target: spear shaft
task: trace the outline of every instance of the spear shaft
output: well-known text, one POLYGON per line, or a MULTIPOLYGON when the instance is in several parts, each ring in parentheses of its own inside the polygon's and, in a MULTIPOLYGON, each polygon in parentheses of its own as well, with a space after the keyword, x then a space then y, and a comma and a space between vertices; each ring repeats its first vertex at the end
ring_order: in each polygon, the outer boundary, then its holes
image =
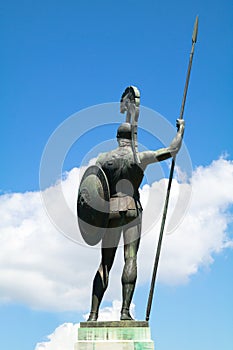
MULTIPOLYGON (((170 194, 176 159, 175 155, 172 160, 167 190, 164 207, 159 237, 156 254, 155 258, 153 271, 150 289, 147 306, 146 315, 146 321, 149 321, 154 291, 155 284, 157 273, 160 255, 162 243, 165 224, 166 220, 167 212, 169 201, 170 194)), ((188 70, 186 75, 186 79, 183 96, 180 112, 179 118, 183 120, 183 116, 186 99, 188 88, 190 75, 191 71, 193 56, 194 54, 195 44, 197 40, 198 26, 198 17, 197 15, 195 22, 194 28, 192 36, 192 46, 190 54, 189 61, 188 70)))

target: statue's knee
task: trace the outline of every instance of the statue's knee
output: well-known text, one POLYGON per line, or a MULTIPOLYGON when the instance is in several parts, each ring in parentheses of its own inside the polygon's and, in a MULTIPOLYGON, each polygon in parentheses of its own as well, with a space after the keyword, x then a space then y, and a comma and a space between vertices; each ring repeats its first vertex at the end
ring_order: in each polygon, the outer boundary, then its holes
POLYGON ((137 267, 136 258, 129 258, 127 259, 126 259, 124 268, 122 276, 122 282, 123 284, 130 283, 135 283, 137 276, 137 267))

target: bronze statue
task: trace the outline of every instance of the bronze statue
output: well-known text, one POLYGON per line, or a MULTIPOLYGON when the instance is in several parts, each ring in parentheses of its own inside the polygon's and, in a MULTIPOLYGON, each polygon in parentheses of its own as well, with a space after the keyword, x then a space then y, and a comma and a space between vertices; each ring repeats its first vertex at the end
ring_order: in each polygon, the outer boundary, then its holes
POLYGON ((124 258, 125 262, 122 277, 122 299, 121 320, 132 320, 129 310, 133 295, 137 276, 137 254, 140 242, 142 209, 138 190, 143 178, 145 169, 149 164, 162 161, 172 157, 172 162, 163 212, 163 217, 159 237, 146 313, 146 322, 149 319, 163 235, 176 157, 177 153, 181 147, 185 124, 183 118, 184 111, 195 45, 197 40, 198 26, 198 15, 195 22, 192 38, 192 48, 190 53, 189 62, 179 119, 177 119, 177 133, 169 147, 153 151, 138 152, 137 139, 137 124, 139 113, 140 94, 137 88, 133 86, 128 87, 122 95, 120 111, 126 113, 126 122, 121 125, 117 131, 118 148, 107 153, 101 154, 97 160, 96 165, 88 168, 84 175, 80 184, 77 209, 80 231, 85 241, 92 246, 102 240, 101 261, 93 282, 92 303, 91 310, 88 321, 97 321, 99 307, 108 284, 109 273, 112 267, 116 251, 122 231, 124 240, 124 258))
MULTIPOLYGON (((175 156, 181 147, 185 124, 183 119, 177 119, 177 133, 169 147, 160 149, 155 151, 148 151, 138 152, 137 145, 137 126, 139 102, 140 97, 138 89, 131 86, 125 90, 122 96, 121 103, 121 113, 127 112, 126 122, 120 125, 117 131, 117 135, 118 147, 110 152, 101 154, 97 160, 95 169, 101 169, 101 174, 103 173, 108 186, 109 195, 106 196, 109 213, 106 221, 101 219, 106 217, 94 210, 93 218, 97 217, 104 221, 106 222, 102 225, 104 229, 98 240, 102 239, 101 258, 101 262, 93 281, 92 301, 91 310, 88 321, 97 321, 99 307, 108 285, 109 274, 113 264, 117 248, 122 232, 124 241, 124 266, 122 276, 122 299, 121 320, 132 320, 129 310, 135 288, 137 276, 137 254, 139 246, 141 233, 141 228, 142 208, 139 195, 139 188, 143 178, 145 169, 149 164, 162 161, 175 156)), ((85 185, 79 193, 78 206, 78 214, 88 200, 85 185)), ((88 231, 88 224, 85 230, 88 231)), ((91 221, 87 218, 87 222, 91 221)), ((93 244, 97 244, 96 240, 93 244)))

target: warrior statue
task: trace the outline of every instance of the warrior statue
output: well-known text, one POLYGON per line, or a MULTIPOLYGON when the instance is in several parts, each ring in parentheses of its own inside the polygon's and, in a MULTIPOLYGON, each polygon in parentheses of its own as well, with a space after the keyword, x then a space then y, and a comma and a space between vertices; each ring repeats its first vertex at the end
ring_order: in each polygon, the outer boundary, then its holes
MULTIPOLYGON (((142 181, 145 169, 149 164, 162 161, 175 156, 181 147, 184 130, 184 119, 177 119, 177 133, 169 147, 153 151, 148 151, 138 152, 137 145, 137 125, 139 102, 140 95, 136 87, 129 86, 122 95, 121 104, 121 113, 127 112, 126 122, 120 125, 117 131, 117 135, 118 147, 111 151, 100 155, 97 160, 96 166, 105 178, 108 185, 109 197, 107 200, 109 204, 109 214, 107 218, 104 233, 101 237, 102 241, 101 258, 101 262, 94 278, 93 285, 91 310, 88 321, 96 321, 98 318, 98 313, 101 301, 108 285, 109 274, 113 264, 118 244, 123 232, 124 248, 124 266, 121 280, 122 282, 122 299, 121 320, 132 320, 130 313, 130 306, 133 296, 137 275, 137 254, 140 242, 141 230, 142 208, 139 195, 139 187, 142 181)), ((87 199, 85 190, 81 191, 83 195, 79 192, 78 207, 78 214, 81 210, 80 208, 87 199)), ((98 211, 96 215, 98 218, 98 211)))

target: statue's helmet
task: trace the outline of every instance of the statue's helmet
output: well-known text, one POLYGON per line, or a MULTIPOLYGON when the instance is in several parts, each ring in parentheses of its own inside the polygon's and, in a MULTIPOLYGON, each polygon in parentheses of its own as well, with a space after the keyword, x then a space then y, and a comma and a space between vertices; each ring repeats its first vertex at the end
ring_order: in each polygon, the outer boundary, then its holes
POLYGON ((132 131, 131 124, 129 123, 123 123, 118 127, 117 134, 117 139, 128 139, 130 140, 132 138, 131 129, 132 131))

